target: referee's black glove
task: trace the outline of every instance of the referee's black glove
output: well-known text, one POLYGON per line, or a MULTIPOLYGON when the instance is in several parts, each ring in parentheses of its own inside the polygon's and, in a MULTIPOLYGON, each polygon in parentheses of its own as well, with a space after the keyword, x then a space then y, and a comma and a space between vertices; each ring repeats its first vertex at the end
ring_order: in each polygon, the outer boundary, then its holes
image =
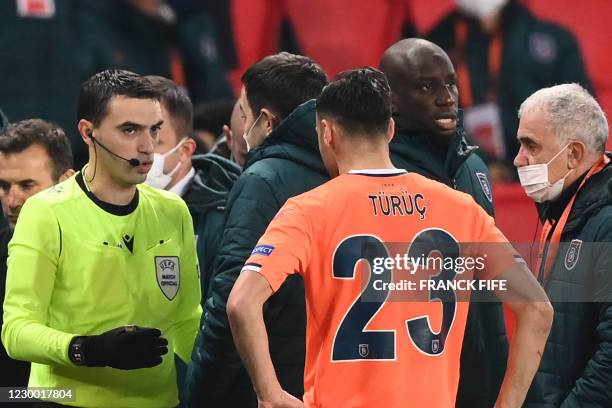
POLYGON ((101 367, 105 366, 127 370, 153 367, 161 364, 162 358, 168 351, 168 341, 161 336, 161 331, 155 328, 150 328, 134 326, 122 326, 98 335, 76 337, 71 341, 69 354, 72 361, 77 364, 92 367, 101 367))

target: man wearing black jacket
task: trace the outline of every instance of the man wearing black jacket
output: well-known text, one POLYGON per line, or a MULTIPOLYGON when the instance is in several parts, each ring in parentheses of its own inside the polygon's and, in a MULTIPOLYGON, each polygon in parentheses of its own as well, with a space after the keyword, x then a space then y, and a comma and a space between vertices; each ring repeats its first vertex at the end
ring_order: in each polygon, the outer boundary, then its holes
MULTIPOLYGON (((319 153, 315 125, 315 102, 327 80, 324 71, 310 58, 284 53, 279 53, 265 58, 250 67, 242 77, 243 86, 240 98, 240 105, 245 127, 245 138, 249 149, 243 173, 232 188, 225 211, 224 233, 217 255, 210 295, 205 304, 200 333, 196 341, 188 376, 187 405, 192 406, 223 407, 257 407, 257 400, 248 376, 235 349, 226 312, 226 303, 233 285, 252 250, 274 216, 287 199, 316 187, 329 179, 319 153)), ((305 352, 305 297, 302 279, 297 277, 287 281, 279 291, 266 305, 264 312, 275 370, 284 389, 300 398, 303 393, 303 376, 305 352)))
MULTIPOLYGON (((455 70, 447 54, 437 45, 423 39, 406 39, 395 44, 384 53, 381 62, 381 68, 388 78, 391 88, 396 127, 395 136, 389 146, 392 160, 395 166, 417 173, 469 194, 489 215, 494 216, 493 200, 488 169, 480 157, 475 154, 477 147, 468 145, 459 119, 457 86, 455 70)), ((475 299, 470 306, 461 358, 461 373, 457 399, 457 407, 486 408, 493 406, 498 394, 506 367, 508 348, 501 305, 493 299, 475 299)), ((477 296, 485 296, 483 292, 477 296)))

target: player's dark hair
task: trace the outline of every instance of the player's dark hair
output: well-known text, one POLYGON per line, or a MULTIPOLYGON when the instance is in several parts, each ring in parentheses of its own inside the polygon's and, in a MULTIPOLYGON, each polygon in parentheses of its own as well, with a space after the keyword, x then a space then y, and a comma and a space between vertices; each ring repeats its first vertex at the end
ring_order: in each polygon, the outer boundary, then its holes
POLYGON ((193 122, 194 118, 193 105, 188 95, 171 80, 164 77, 151 75, 145 77, 148 79, 159 94, 161 102, 168 112, 171 118, 170 120, 179 140, 186 136, 191 136, 193 132, 193 122))
POLYGON ((112 69, 97 73, 84 82, 81 86, 78 104, 78 119, 85 119, 91 122, 97 127, 107 114, 108 103, 113 96, 125 96, 130 98, 159 100, 160 96, 158 92, 147 78, 129 71, 112 69))
POLYGON ((377 134, 386 133, 391 119, 391 91, 385 75, 377 69, 368 67, 340 72, 323 90, 317 101, 317 114, 321 117, 332 117, 348 134, 377 134))
POLYGON ((58 182, 61 175, 73 167, 73 157, 71 147, 69 141, 62 128, 52 123, 39 119, 27 119, 10 125, 4 132, 0 133, 0 152, 7 154, 14 154, 19 153, 34 145, 39 145, 44 148, 49 158, 52 168, 51 176, 54 182, 58 182))
POLYGON ((241 79, 245 87, 248 101, 254 116, 257 116, 262 108, 271 109, 281 120, 288 116, 296 107, 307 101, 318 97, 322 89, 327 83, 327 77, 322 68, 310 58, 285 52, 266 57, 249 67, 241 79))

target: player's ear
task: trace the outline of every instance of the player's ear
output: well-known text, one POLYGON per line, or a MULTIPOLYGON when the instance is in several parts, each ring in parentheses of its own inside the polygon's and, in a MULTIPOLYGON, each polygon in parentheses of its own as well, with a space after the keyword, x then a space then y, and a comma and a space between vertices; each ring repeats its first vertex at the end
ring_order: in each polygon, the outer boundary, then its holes
POLYGON ((333 132, 334 134, 333 126, 332 122, 331 122, 327 119, 322 119, 321 122, 322 139, 324 143, 326 146, 330 146, 333 142, 333 132))
POLYGON ((395 132, 395 123, 393 118, 390 118, 386 136, 387 142, 388 143, 390 143, 394 136, 395 132))

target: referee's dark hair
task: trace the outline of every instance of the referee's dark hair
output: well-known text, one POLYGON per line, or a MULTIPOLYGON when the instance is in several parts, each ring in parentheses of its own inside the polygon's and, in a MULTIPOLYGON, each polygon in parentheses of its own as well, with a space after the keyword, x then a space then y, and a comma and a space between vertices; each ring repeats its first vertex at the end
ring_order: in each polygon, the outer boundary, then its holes
POLYGON ((241 79, 245 87, 247 99, 252 110, 253 115, 257 116, 262 108, 269 109, 279 116, 280 121, 285 118, 301 104, 311 99, 316 99, 327 82, 327 77, 323 69, 310 58, 285 52, 268 56, 249 67, 241 79))
POLYGON ((179 140, 186 136, 192 137, 193 131, 193 105, 187 93, 180 88, 171 80, 162 76, 151 75, 144 77, 149 80, 157 92, 159 93, 161 102, 169 113, 171 124, 179 140))
POLYGON ((107 114, 108 103, 113 96, 125 96, 130 98, 159 100, 160 96, 150 80, 143 76, 129 71, 112 69, 97 73, 84 82, 81 86, 77 109, 78 115, 77 120, 85 119, 91 122, 97 127, 107 114))
POLYGON ((336 121, 348 135, 354 134, 362 136, 385 134, 388 129, 392 113, 391 92, 386 76, 380 71, 371 67, 364 67, 339 73, 323 90, 317 101, 317 114, 322 118, 329 117, 336 121))
POLYGON ((59 182, 60 177, 68 170, 73 167, 73 157, 71 147, 69 141, 62 128, 52 123, 39 119, 28 119, 12 124, 0 134, 0 152, 7 154, 12 154, 19 153, 34 145, 39 145, 44 148, 51 164, 51 177, 54 182, 59 182))

